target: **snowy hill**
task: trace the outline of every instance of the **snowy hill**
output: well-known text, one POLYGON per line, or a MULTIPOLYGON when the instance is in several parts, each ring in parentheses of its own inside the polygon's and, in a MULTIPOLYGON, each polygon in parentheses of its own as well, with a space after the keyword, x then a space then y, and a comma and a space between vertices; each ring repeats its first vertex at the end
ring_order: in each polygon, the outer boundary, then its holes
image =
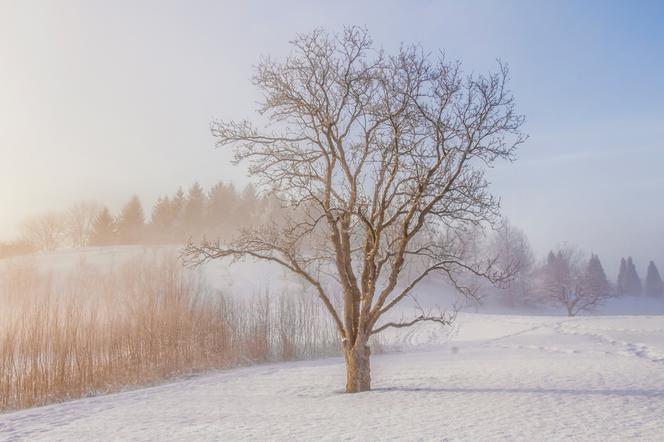
MULTIPOLYGON (((0 440, 389 440, 617 440, 661 441, 664 430, 664 314, 661 301, 624 298, 615 300, 593 315, 574 318, 549 314, 550 309, 494 314, 497 306, 485 305, 476 312, 462 311, 451 329, 426 322, 408 330, 390 329, 380 336, 387 353, 373 355, 372 362, 373 391, 351 395, 341 394, 346 372, 341 358, 255 366, 200 375, 160 386, 95 397, 0 415, 0 440), (624 311, 638 316, 615 315, 624 311)), ((201 270, 216 288, 237 295, 303 288, 298 281, 273 266, 245 263, 231 267, 218 261, 201 270)), ((24 258, 42 271, 58 275, 83 263, 105 267, 119 265, 137 254, 177 253, 177 246, 157 248, 131 247, 93 248, 82 251, 61 251, 24 258)), ((442 307, 451 300, 435 281, 428 281, 421 297, 430 305, 442 298, 442 307)))
POLYGON ((664 425, 664 316, 630 316, 572 318, 461 314, 453 333, 422 326, 401 335, 391 335, 394 344, 402 345, 402 352, 377 355, 373 358, 373 392, 350 395, 340 393, 344 380, 344 367, 341 359, 259 366, 204 375, 163 386, 74 401, 0 416, 0 440, 268 440, 584 440, 662 440, 664 425))

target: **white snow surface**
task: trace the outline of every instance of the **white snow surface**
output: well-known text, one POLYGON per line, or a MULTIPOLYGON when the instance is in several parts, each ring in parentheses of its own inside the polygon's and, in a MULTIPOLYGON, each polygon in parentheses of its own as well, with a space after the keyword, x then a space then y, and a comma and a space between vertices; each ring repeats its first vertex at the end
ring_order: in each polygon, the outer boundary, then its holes
POLYGON ((0 439, 65 441, 78 440, 498 440, 616 440, 664 440, 664 316, 562 317, 493 315, 461 313, 452 331, 426 324, 387 337, 403 351, 376 355, 372 359, 373 391, 356 394, 343 394, 344 370, 342 358, 267 365, 211 373, 160 386, 75 401, 0 415, 0 439))
MULTIPOLYGON (((19 441, 133 440, 137 441, 274 440, 492 440, 664 441, 664 315, 607 315, 621 306, 615 304, 596 315, 571 318, 542 314, 495 314, 460 312, 453 327, 446 328, 424 323, 406 330, 388 330, 381 339, 390 352, 372 356, 372 392, 344 394, 345 370, 342 358, 255 366, 204 374, 154 387, 89 398, 0 415, 0 440, 19 441)), ((227 283, 226 289, 251 289, 238 275, 245 274, 278 288, 296 283, 276 271, 246 267, 226 274, 234 276, 236 283, 227 283)), ((40 268, 68 266, 78 258, 61 253, 54 257, 37 257, 40 268)), ((101 262, 101 255, 111 257, 106 250, 89 251, 95 262, 101 262)), ((215 270, 220 282, 226 280, 222 271, 215 270)))

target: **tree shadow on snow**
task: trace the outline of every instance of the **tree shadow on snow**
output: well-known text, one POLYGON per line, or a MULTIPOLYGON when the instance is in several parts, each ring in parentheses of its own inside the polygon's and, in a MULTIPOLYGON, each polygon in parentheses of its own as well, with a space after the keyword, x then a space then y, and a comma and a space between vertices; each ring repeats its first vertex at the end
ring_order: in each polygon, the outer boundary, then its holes
POLYGON ((426 387, 384 387, 382 388, 374 388, 370 391, 378 393, 401 392, 436 393, 467 393, 514 394, 557 395, 580 395, 616 396, 653 397, 664 397, 664 390, 626 389, 599 390, 587 389, 556 389, 534 388, 458 388, 452 387, 448 388, 426 387))

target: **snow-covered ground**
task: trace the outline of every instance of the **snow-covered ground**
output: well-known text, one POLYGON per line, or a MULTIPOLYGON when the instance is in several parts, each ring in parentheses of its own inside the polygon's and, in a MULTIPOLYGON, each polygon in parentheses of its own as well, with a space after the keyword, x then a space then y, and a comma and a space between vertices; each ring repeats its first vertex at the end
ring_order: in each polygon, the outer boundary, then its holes
MULTIPOLYGON (((486 314, 506 310, 484 305, 476 312, 462 311, 451 329, 425 323, 407 330, 388 330, 380 340, 390 352, 372 357, 374 390, 354 395, 342 394, 345 371, 342 358, 258 366, 202 375, 160 386, 96 397, 0 415, 0 440, 382 440, 631 440, 664 441, 664 302, 650 299, 623 298, 614 300, 594 315, 574 318, 553 315, 555 308, 532 309, 516 314, 486 314)), ((230 268, 225 263, 213 263, 202 270, 211 284, 225 292, 240 296, 272 291, 304 289, 299 283, 275 267, 246 263, 230 268)), ((41 271, 62 274, 83 262, 107 268, 124 263, 133 255, 158 253, 154 248, 116 247, 42 254, 29 258, 41 271)), ((421 294, 427 307, 440 298, 443 307, 450 304, 449 294, 435 281, 427 281, 421 294)))
POLYGON ((344 382, 344 367, 341 359, 258 366, 204 375, 165 385, 0 415, 0 439, 7 440, 368 440, 398 439, 403 440, 637 440, 660 441, 664 439, 664 316, 563 317, 491 315, 462 313, 452 331, 426 324, 403 333, 392 334, 387 338, 403 350, 373 357, 373 391, 350 395, 340 393, 344 382))

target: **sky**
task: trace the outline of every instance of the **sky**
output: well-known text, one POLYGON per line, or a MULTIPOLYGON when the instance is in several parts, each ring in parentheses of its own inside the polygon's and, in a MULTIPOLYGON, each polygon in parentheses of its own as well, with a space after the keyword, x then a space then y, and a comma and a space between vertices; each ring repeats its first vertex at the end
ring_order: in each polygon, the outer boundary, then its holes
POLYGON ((206 187, 222 179, 244 185, 249 181, 243 168, 230 165, 230 152, 215 149, 209 126, 211 120, 253 118, 258 97, 249 79, 260 55, 285 56, 294 34, 322 27, 335 32, 350 24, 367 26, 375 42, 391 52, 403 43, 421 43, 428 51, 444 50, 449 58, 460 60, 467 72, 487 72, 496 68, 496 58, 508 63, 519 111, 526 116, 525 130, 530 136, 514 164, 501 164, 488 172, 494 194, 502 198, 504 215, 525 231, 539 256, 565 241, 600 255, 609 274, 615 274, 620 256, 632 255, 642 274, 651 258, 664 266, 664 2, 584 1, 278 1, 58 1, 0 0, 0 240, 16 237, 21 220, 34 213, 65 207, 78 200, 96 200, 116 210, 134 194, 138 194, 148 208, 157 197, 198 181, 206 187))

